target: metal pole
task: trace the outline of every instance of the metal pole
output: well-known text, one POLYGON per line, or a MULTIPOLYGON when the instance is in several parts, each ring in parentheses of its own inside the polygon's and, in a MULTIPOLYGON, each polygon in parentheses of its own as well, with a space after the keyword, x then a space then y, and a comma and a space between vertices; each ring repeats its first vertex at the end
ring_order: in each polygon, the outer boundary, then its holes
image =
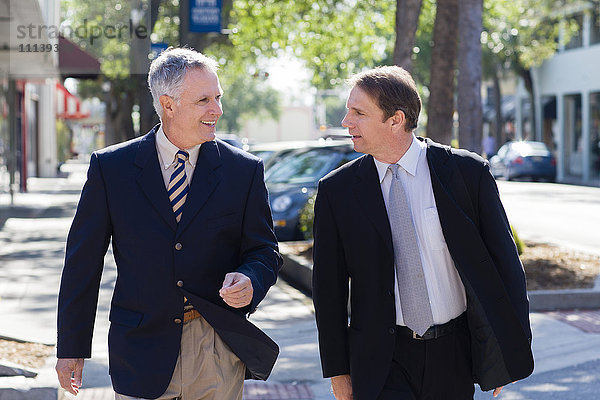
POLYGON ((10 204, 14 206, 14 191, 16 168, 17 153, 18 149, 16 147, 17 139, 16 110, 16 87, 15 80, 9 77, 8 94, 8 101, 9 111, 8 115, 9 127, 9 143, 8 160, 9 182, 10 204))

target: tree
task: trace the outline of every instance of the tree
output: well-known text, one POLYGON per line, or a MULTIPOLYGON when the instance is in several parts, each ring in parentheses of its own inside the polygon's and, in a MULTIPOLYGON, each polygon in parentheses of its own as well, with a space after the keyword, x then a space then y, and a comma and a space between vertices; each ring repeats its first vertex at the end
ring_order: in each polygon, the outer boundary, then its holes
POLYGON ((418 26, 419 17, 421 10, 422 0, 396 0, 396 7, 395 34, 395 43, 393 59, 394 64, 402 67, 411 73, 412 70, 412 56, 415 43, 415 37, 418 26))
MULTIPOLYGON (((533 114, 535 110, 535 96, 531 73, 531 69, 539 66, 546 60, 554 55, 561 45, 568 43, 572 36, 578 31, 579 27, 574 20, 567 18, 571 6, 579 4, 577 0, 517 0, 510 2, 499 0, 489 0, 484 3, 482 43, 485 75, 492 78, 504 71, 511 71, 523 80, 525 88, 528 92, 531 106, 529 119, 535 132, 535 119, 533 114)), ((497 102, 497 107, 502 96, 498 85, 497 102)), ((496 116, 500 113, 498 108, 496 116)))
POLYGON ((235 48, 247 56, 256 60, 290 53, 304 62, 313 73, 311 82, 317 89, 327 89, 340 85, 351 74, 380 63, 391 53, 394 34, 393 19, 395 15, 395 2, 388 0, 325 0, 317 2, 286 0, 238 0, 234 3, 229 28, 237 32, 230 37, 235 48))
POLYGON ((435 21, 432 46, 429 90, 427 136, 441 143, 450 145, 453 135, 454 93, 454 85, 457 51, 458 21, 456 17, 458 13, 458 0, 438 0, 435 21))
POLYGON ((149 127, 148 117, 153 115, 151 103, 145 83, 146 75, 140 71, 147 71, 147 53, 150 42, 150 34, 158 16, 158 10, 162 0, 151 1, 137 0, 129 2, 122 2, 111 0, 84 2, 73 0, 63 0, 61 4, 62 19, 70 29, 66 29, 70 34, 69 38, 100 59, 102 75, 98 82, 86 82, 81 85, 81 93, 84 97, 94 95, 105 100, 106 106, 105 137, 107 145, 135 137, 135 131, 131 116, 134 104, 140 105, 140 114, 144 117, 141 125, 145 128, 149 127), (149 26, 145 26, 145 21, 149 21, 149 26), (137 19, 131 16, 137 15, 137 19))
POLYGON ((461 0, 459 7, 459 40, 458 73, 458 88, 457 105, 459 120, 458 138, 460 147, 476 152, 481 154, 482 138, 482 112, 481 89, 481 71, 482 65, 480 36, 482 31, 482 16, 483 0, 461 0))

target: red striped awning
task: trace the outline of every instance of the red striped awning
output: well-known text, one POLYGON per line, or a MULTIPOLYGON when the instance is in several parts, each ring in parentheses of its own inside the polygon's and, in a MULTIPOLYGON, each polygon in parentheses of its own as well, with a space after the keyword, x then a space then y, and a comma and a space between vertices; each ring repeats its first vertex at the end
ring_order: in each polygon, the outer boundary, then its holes
POLYGON ((90 112, 83 113, 81 110, 81 100, 76 96, 72 94, 59 82, 56 82, 56 117, 63 119, 83 119, 90 116, 90 112))

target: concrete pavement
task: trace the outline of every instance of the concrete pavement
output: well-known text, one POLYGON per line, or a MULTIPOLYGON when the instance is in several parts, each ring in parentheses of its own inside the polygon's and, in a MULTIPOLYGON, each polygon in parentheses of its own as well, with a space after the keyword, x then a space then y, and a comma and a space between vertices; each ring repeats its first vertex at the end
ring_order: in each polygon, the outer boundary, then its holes
MULTIPOLYGON (((69 174, 69 178, 51 179, 29 179, 30 193, 15 195, 15 206, 8 206, 8 196, 0 194, 0 335, 30 341, 54 344, 56 339, 56 303, 66 235, 85 175, 85 165, 67 164, 63 167, 69 174)), ((532 313, 533 341, 536 369, 532 377, 505 388, 500 399, 596 399, 600 383, 600 311, 582 312, 532 313)), ((322 380, 318 355, 316 327, 310 298, 281 280, 270 292, 258 311, 250 319, 269 334, 281 347, 280 357, 268 382, 246 381, 245 400, 272 399, 332 399, 328 380, 322 380)), ((108 310, 116 271, 111 252, 108 253, 101 288, 93 345, 93 358, 85 362, 84 377, 84 388, 77 398, 85 400, 100 399, 112 399, 107 363, 108 310)), ((0 378, 0 400, 69 398, 57 390, 57 383, 53 369, 55 359, 51 356, 35 378, 15 377, 0 378)), ((492 398, 490 393, 477 392, 476 399, 492 398)))

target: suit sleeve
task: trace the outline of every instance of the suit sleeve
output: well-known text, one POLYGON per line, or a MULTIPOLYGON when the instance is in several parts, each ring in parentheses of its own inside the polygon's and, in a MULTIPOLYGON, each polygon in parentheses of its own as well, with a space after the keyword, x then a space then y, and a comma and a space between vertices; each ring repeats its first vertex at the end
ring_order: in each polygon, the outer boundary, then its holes
POLYGON ((112 228, 109 215, 104 183, 97 155, 94 153, 91 158, 87 181, 84 186, 77 210, 67 240, 65 263, 62 274, 58 304, 58 319, 57 358, 91 358, 91 344, 97 305, 99 288, 104 262, 104 257, 108 248, 112 228))
POLYGON ((327 193, 326 186, 320 181, 315 206, 313 259, 314 257, 313 276, 313 296, 319 339, 319 344, 322 368, 324 378, 350 373, 348 347, 348 310, 347 312, 349 278, 342 250, 339 234, 327 193))
POLYGON ((236 270, 250 278, 254 291, 253 298, 248 310, 250 314, 255 311, 258 304, 262 301, 270 287, 276 282, 278 273, 283 263, 282 257, 279 255, 277 241, 274 233, 272 216, 268 201, 268 195, 264 179, 264 169, 262 161, 259 161, 256 166, 243 216, 243 228, 241 244, 242 265, 236 270))
POLYGON ((523 328, 530 341, 532 336, 529 321, 529 304, 527 295, 525 274, 518 253, 506 214, 500 199, 497 185, 486 162, 481 170, 478 198, 479 218, 481 235, 507 291, 509 299, 515 310, 523 328))

